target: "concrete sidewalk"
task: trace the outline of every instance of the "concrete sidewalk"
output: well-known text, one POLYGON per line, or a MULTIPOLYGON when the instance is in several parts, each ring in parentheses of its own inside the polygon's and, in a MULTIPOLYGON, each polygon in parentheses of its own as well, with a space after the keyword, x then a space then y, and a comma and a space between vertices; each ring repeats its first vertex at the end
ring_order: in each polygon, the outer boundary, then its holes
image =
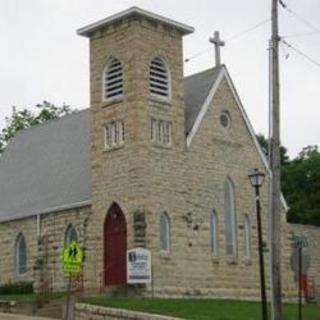
POLYGON ((57 319, 45 318, 43 317, 29 316, 18 314, 0 313, 0 320, 55 320, 57 319))

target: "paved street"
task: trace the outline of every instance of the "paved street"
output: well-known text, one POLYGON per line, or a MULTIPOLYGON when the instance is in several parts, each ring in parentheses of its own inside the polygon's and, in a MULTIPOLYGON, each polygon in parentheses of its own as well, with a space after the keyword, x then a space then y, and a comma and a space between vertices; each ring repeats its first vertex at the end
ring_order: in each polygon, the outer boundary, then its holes
POLYGON ((54 319, 39 317, 33 316, 29 316, 13 314, 4 313, 0 313, 0 320, 54 320, 54 319))

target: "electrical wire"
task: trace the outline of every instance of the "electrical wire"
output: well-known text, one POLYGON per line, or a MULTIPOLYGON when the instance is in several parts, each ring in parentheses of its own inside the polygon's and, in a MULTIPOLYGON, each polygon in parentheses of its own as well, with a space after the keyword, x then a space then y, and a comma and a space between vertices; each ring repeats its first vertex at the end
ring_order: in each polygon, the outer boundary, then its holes
POLYGON ((316 31, 312 32, 306 33, 299 33, 297 34, 285 35, 281 37, 286 39, 287 38, 301 37, 315 35, 320 34, 320 32, 316 31))
POLYGON ((314 25, 305 18, 301 16, 294 11, 290 8, 288 6, 284 1, 280 0, 279 1, 280 5, 297 19, 299 20, 310 28, 314 31, 316 32, 320 32, 320 28, 314 25))
POLYGON ((260 22, 252 27, 241 32, 229 38, 227 38, 226 42, 229 42, 239 38, 244 35, 252 31, 269 22, 270 22, 271 19, 269 18, 267 19, 265 19, 260 22))
MULTIPOLYGON (((267 19, 265 19, 256 24, 252 27, 247 29, 228 38, 227 38, 226 42, 230 42, 235 40, 258 28, 263 25, 269 22, 270 22, 271 19, 269 18, 267 19)), ((190 61, 203 55, 212 50, 212 47, 209 48, 204 50, 203 50, 197 53, 190 57, 185 59, 184 62, 186 63, 190 61)))
POLYGON ((282 39, 281 38, 281 42, 285 44, 289 49, 291 49, 308 60, 315 65, 319 67, 320 67, 320 63, 303 52, 299 49, 292 45, 286 41, 282 39))
POLYGON ((203 55, 208 52, 212 50, 212 47, 211 46, 210 48, 203 50, 197 53, 192 56, 189 56, 191 57, 185 59, 184 62, 186 63, 198 57, 203 55))

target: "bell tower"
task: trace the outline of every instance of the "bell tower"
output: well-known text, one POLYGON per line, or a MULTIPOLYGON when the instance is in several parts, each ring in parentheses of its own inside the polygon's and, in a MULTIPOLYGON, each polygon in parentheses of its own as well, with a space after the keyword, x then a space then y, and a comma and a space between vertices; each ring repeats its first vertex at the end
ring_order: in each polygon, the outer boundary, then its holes
MULTIPOLYGON (((102 179, 112 181, 128 171, 137 172, 136 182, 144 175, 137 174, 145 164, 147 150, 154 146, 167 147, 176 150, 185 150, 185 113, 183 99, 183 72, 182 37, 195 31, 192 27, 135 7, 101 20, 78 30, 78 34, 90 38, 90 89, 91 169, 93 200, 95 191, 102 188, 108 191, 109 187, 102 179)), ((116 186, 109 192, 113 193, 116 186)))
MULTIPOLYGON (((131 246, 131 232, 132 216, 129 212, 145 206, 149 187, 148 182, 152 169, 154 159, 153 154, 155 150, 166 153, 185 151, 185 112, 184 108, 182 40, 183 36, 194 31, 192 27, 135 7, 127 10, 87 26, 78 30, 78 34, 90 38, 90 139, 92 208, 97 230, 102 226, 108 207, 112 202, 116 202, 125 214, 128 226, 128 247, 131 246)), ((95 245, 99 248, 99 242, 95 245)))

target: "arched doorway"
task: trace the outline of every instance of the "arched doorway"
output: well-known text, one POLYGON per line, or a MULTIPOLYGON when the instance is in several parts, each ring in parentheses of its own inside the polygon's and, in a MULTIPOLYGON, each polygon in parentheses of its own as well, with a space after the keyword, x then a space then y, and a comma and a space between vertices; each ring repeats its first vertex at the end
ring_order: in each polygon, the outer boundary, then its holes
POLYGON ((104 226, 104 282, 105 286, 117 286, 122 285, 126 283, 126 262, 127 240, 127 233, 126 220, 124 215, 120 207, 114 202, 108 211, 104 226))

